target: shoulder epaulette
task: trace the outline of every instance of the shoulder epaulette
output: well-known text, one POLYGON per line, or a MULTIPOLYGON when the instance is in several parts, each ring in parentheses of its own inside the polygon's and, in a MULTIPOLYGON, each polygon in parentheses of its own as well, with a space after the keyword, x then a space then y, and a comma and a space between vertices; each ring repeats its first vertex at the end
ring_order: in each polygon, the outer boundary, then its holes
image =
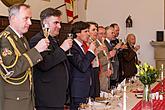
POLYGON ((0 38, 2 38, 3 35, 6 39, 10 34, 10 32, 8 31, 4 31, 0 34, 0 38))

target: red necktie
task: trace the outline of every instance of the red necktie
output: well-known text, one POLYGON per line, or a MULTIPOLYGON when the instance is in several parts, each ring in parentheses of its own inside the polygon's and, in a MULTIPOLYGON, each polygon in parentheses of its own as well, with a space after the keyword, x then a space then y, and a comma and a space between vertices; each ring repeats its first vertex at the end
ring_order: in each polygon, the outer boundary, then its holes
POLYGON ((84 53, 88 53, 87 52, 89 48, 85 42, 83 42, 82 47, 84 51, 84 53))

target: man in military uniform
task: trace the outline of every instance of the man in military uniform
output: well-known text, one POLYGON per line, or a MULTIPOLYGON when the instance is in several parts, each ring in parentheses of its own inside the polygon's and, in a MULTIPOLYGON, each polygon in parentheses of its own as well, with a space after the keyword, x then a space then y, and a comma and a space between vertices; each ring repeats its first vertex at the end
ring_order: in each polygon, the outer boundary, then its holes
POLYGON ((0 34, 0 57, 1 61, 0 65, 1 73, 0 71, 1 78, 0 76, 1 84, 0 82, 1 90, 1 94, 3 97, 0 102, 2 102, 0 105, 4 106, 3 107, 2 110, 33 110, 32 91, 32 71, 31 67, 38 63, 39 62, 43 59, 39 52, 41 52, 47 49, 47 48, 49 44, 49 40, 47 39, 41 39, 38 43, 34 48, 30 49, 27 41, 25 37, 23 37, 23 34, 27 32, 31 24, 31 20, 32 13, 30 9, 30 6, 25 4, 18 4, 11 6, 9 9, 9 21, 10 25, 0 34))

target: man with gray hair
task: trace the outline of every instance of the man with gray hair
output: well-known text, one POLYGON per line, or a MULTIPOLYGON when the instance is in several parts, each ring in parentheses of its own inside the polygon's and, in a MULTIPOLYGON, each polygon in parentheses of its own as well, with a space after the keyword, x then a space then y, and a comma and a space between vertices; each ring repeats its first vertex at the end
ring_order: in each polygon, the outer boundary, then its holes
POLYGON ((2 90, 0 91, 2 95, 1 100, 3 100, 1 104, 3 107, 0 109, 5 110, 32 110, 34 109, 33 105, 32 88, 32 67, 43 59, 41 55, 40 56, 40 52, 45 51, 49 45, 49 40, 47 39, 43 39, 38 42, 34 47, 34 48, 30 49, 27 41, 23 34, 27 32, 31 23, 32 11, 31 13, 30 7, 29 5, 23 4, 15 4, 9 8, 9 24, 10 24, 5 30, 0 33, 0 70, 1 70, 0 74, 1 86, 2 90))

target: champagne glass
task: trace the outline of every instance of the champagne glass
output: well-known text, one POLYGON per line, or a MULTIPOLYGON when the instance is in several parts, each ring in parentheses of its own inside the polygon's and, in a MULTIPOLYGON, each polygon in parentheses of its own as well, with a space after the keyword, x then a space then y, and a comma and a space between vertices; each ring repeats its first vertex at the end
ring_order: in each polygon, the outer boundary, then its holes
MULTIPOLYGON (((73 39, 73 34, 72 33, 68 33, 67 39, 73 39)), ((72 55, 70 48, 68 51, 70 52, 66 55, 69 56, 73 56, 73 53, 72 55)))
MULTIPOLYGON (((46 39, 48 39, 48 38, 50 34, 50 30, 48 25, 47 24, 43 24, 42 31, 43 29, 43 33, 46 39)), ((47 49, 47 51, 50 51, 50 49, 47 49)))
POLYGON ((44 24, 42 30, 43 28, 43 32, 46 39, 47 38, 48 39, 50 32, 49 26, 46 24, 44 24))
POLYGON ((123 43, 122 40, 122 38, 119 38, 119 43, 123 43))
POLYGON ((90 45, 91 43, 91 42, 95 41, 90 37, 92 36, 89 36, 89 40, 88 41, 90 45))
MULTIPOLYGON (((97 38, 96 40, 101 47, 103 45, 97 38)), ((105 50, 103 50, 104 55, 107 57, 107 54, 105 50)))
MULTIPOLYGON (((118 51, 119 53, 120 47, 117 51, 116 49, 116 54, 111 60, 111 62, 115 62, 117 55, 118 51)), ((120 44, 122 45, 123 43, 121 38, 118 39, 120 44)))

